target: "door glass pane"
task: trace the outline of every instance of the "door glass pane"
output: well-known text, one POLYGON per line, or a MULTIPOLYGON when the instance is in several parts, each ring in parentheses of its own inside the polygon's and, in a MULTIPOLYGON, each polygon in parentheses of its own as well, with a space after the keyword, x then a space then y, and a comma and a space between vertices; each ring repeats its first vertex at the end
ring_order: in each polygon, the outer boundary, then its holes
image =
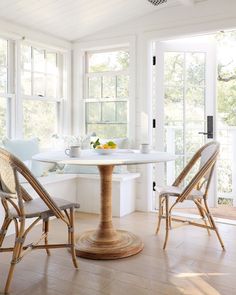
POLYGON ((183 85, 184 73, 184 55, 183 53, 173 52, 166 52, 164 58, 165 67, 164 68, 164 79, 166 84, 169 85, 178 85, 179 87, 183 85))
POLYGON ((7 136, 7 99, 5 98, 0 97, 0 139, 1 139, 6 136, 7 136))
POLYGON ((203 86, 205 83, 205 53, 200 53, 188 52, 190 53, 186 53, 186 81, 189 87, 191 85, 195 86, 199 86, 199 85, 203 86))
POLYGON ((178 126, 176 125, 182 126, 183 122, 183 87, 170 86, 166 86, 165 89, 164 105, 165 113, 164 111, 165 119, 165 125, 172 126, 170 125, 178 126))
POLYGON ((24 116, 23 124, 23 128, 24 138, 29 138, 38 137, 40 140, 40 145, 44 147, 50 147, 52 140, 52 135, 57 133, 57 103, 51 102, 39 101, 27 100, 23 100, 23 118, 24 116))
POLYGON ((186 116, 186 121, 200 121, 204 118, 205 112, 205 88, 201 87, 194 87, 190 86, 192 87, 187 87, 186 92, 185 98, 186 116))

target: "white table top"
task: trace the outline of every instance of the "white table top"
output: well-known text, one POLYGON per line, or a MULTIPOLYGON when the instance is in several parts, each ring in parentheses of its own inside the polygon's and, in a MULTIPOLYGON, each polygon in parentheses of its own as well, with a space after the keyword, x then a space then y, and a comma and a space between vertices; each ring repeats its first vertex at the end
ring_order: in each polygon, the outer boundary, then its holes
POLYGON ((34 156, 33 155, 33 159, 38 161, 45 162, 64 164, 77 165, 123 165, 155 163, 170 161, 176 160, 176 156, 165 152, 153 151, 147 154, 140 153, 140 151, 136 150, 117 150, 112 154, 106 155, 102 155, 98 154, 93 150, 82 150, 80 157, 76 158, 71 158, 65 155, 64 151, 52 151, 48 152, 40 153, 34 156))

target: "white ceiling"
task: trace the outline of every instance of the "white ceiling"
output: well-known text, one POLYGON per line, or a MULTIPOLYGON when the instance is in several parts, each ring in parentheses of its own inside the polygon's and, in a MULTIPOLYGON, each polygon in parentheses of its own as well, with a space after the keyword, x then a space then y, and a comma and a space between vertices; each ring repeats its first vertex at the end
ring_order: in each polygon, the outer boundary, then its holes
POLYGON ((151 4, 146 0, 0 0, 0 19, 4 20, 33 29, 43 32, 71 41, 78 39, 84 36, 89 35, 101 30, 144 15, 161 8, 165 8, 176 3, 176 2, 183 3, 185 2, 190 3, 194 0, 168 0, 168 5, 164 4, 156 7, 151 4))

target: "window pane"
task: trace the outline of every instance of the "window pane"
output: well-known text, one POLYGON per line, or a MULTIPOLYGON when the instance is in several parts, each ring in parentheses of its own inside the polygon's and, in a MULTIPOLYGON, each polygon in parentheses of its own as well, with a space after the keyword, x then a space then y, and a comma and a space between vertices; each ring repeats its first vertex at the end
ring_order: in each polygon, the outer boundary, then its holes
POLYGON ((0 66, 0 93, 7 93, 7 69, 5 68, 1 68, 0 66))
POLYGON ((101 78, 99 77, 92 77, 94 78, 89 78, 88 81, 88 86, 89 98, 101 98, 101 78))
POLYGON ((42 74, 34 73, 34 79, 33 83, 34 87, 33 92, 34 95, 43 95, 44 97, 45 93, 45 78, 44 74, 42 74))
POLYGON ((123 51, 104 52, 98 53, 92 53, 88 55, 88 72, 96 72, 115 71, 119 71, 128 69, 129 65, 129 52, 125 51, 121 50, 123 51))
POLYGON ((46 95, 47 97, 51 97, 56 98, 57 96, 57 77, 55 76, 49 76, 49 74, 46 78, 46 95))
POLYGON ((128 98, 129 96, 129 77, 124 75, 120 75, 122 76, 117 76, 117 97, 120 98, 128 98))
POLYGON ((183 53, 173 52, 166 52, 164 57, 165 63, 165 68, 164 75, 165 83, 169 85, 176 85, 181 86, 182 83, 183 85, 184 65, 184 55, 183 53))
POLYGON ((31 95, 32 94, 31 91, 31 72, 22 72, 21 77, 21 86, 23 94, 27 95, 31 95))
POLYGON ((103 89, 102 87, 103 93, 103 98, 115 98, 116 96, 116 77, 110 77, 104 76, 102 80, 103 82, 103 89))
POLYGON ((101 120, 101 103, 86 103, 86 121, 89 122, 93 123, 96 122, 100 122, 101 120))
POLYGON ((203 120, 205 112, 205 88, 201 87, 190 87, 186 89, 186 96, 185 100, 186 114, 186 121, 191 120, 203 120))
POLYGON ((116 113, 117 119, 116 117, 117 122, 122 123, 126 123, 127 121, 127 102, 116 102, 116 113))
POLYGON ((55 53, 48 53, 46 54, 47 68, 47 73, 51 74, 56 75, 58 74, 57 63, 57 54, 55 53))
POLYGON ((105 122, 115 122, 116 120, 116 107, 115 102, 105 102, 107 103, 102 103, 102 121, 105 122))
POLYGON ((7 44, 8 44, 6 40, 0 39, 0 68, 1 66, 3 67, 7 67, 7 46, 8 48, 7 44))
POLYGON ((45 65, 44 50, 40 50, 40 49, 33 48, 33 66, 34 66, 33 70, 37 72, 45 72, 45 65))
POLYGON ((127 135, 127 124, 87 124, 87 133, 97 132, 96 133, 96 135, 101 138, 109 138, 126 137, 127 135))
POLYGON ((188 52, 190 53, 186 53, 186 81, 188 84, 188 86, 193 85, 204 85, 205 83, 205 53, 192 53, 188 52))
POLYGON ((0 139, 1 139, 7 135, 7 102, 6 98, 1 98, 0 96, 0 139))
POLYGON ((24 138, 28 138, 37 137, 40 139, 40 145, 45 147, 49 147, 51 143, 52 137, 53 134, 57 133, 57 103, 51 102, 39 101, 27 100, 23 100, 23 115, 24 119, 23 123, 24 133, 24 138))
POLYGON ((167 86, 169 87, 165 87, 165 96, 164 101, 165 115, 165 125, 171 126, 182 125, 184 112, 183 105, 184 107, 183 92, 183 88, 181 87, 177 87, 167 86))
POLYGON ((21 47, 21 65, 24 70, 32 71, 31 70, 31 46, 23 45, 21 47))

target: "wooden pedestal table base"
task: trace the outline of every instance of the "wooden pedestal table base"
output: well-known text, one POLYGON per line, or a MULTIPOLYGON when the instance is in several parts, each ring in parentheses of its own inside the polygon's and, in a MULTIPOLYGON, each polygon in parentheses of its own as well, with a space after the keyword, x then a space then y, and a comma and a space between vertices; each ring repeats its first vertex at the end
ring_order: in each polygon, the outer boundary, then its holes
POLYGON ((112 173, 114 166, 112 165, 103 165, 98 167, 100 172, 101 184, 101 209, 100 222, 99 226, 97 230, 87 231, 80 236, 77 242, 76 249, 76 255, 82 257, 92 259, 117 259, 126 257, 134 255, 140 252, 143 248, 143 243, 140 238, 133 234, 127 231, 120 230, 116 230, 113 226, 112 221, 112 173))

